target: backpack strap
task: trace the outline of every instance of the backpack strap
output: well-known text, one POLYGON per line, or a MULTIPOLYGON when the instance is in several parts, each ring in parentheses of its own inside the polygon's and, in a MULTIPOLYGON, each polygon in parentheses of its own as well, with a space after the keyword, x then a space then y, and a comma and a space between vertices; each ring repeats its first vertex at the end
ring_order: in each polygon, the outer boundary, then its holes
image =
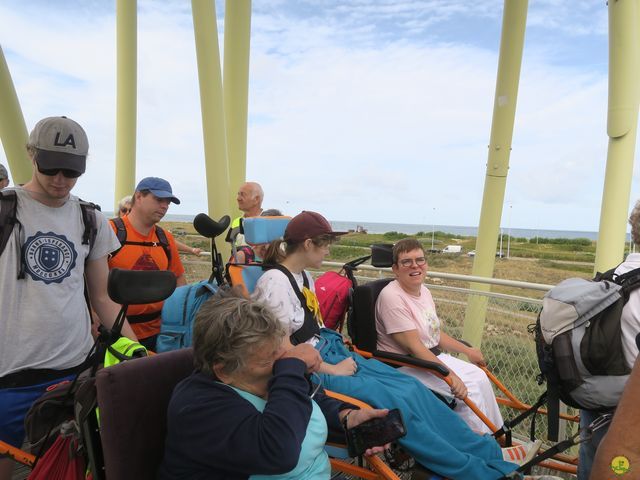
POLYGON ((100 209, 99 205, 79 199, 83 222, 84 226, 84 230, 82 240, 82 244, 89 245, 90 249, 91 249, 95 242, 97 235, 97 223, 95 211, 100 209))
MULTIPOLYGON (((306 298, 300 289, 292 273, 285 267, 279 264, 263 265, 263 270, 276 269, 282 272, 289 280, 294 291, 300 302, 304 312, 304 323, 299 329, 290 335, 290 342, 295 345, 306 342, 316 334, 320 333, 318 322, 313 313, 308 307, 306 298)), ((302 271, 303 281, 303 287, 309 289, 309 282, 306 272, 302 271)))
POLYGON ((167 257, 169 264, 171 261, 171 251, 169 247, 169 243, 168 238, 164 230, 156 224, 155 229, 157 238, 160 245, 163 249, 167 257))
POLYGON ((14 226, 17 222, 17 193, 13 190, 7 190, 5 191, 0 191, 0 254, 1 256, 14 228, 14 226))
POLYGON ((160 246, 164 251, 170 264, 172 258, 170 246, 166 232, 160 227, 156 225, 155 228, 155 232, 159 242, 141 242, 127 241, 127 232, 125 224, 122 218, 118 217, 109 220, 116 228, 116 235, 121 247, 110 254, 110 258, 115 257, 122 249, 126 245, 134 245, 154 247, 160 246))

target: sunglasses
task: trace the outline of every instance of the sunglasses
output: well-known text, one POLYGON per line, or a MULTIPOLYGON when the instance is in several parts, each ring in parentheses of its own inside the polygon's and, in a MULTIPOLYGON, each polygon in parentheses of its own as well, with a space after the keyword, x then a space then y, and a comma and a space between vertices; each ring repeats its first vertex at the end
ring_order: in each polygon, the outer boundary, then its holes
POLYGON ((49 169, 45 169, 41 168, 39 164, 38 165, 36 161, 37 168, 40 173, 47 176, 54 176, 61 172, 65 178, 77 178, 82 175, 82 173, 74 170, 59 168, 49 169))
POLYGON ((121 208, 119 213, 126 214, 130 213, 130 209, 128 208, 121 208))

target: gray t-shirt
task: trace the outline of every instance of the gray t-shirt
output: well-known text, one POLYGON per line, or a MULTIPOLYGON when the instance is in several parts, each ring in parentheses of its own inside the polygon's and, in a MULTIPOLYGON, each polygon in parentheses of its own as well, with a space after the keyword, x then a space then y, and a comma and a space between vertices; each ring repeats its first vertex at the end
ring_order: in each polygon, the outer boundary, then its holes
POLYGON ((90 318, 84 295, 84 276, 85 259, 94 260, 105 256, 119 247, 119 242, 102 214, 96 210, 97 236, 92 249, 82 243, 84 224, 78 198, 72 195, 60 208, 49 207, 35 200, 25 191, 18 188, 17 223, 0 259, 0 377, 20 370, 34 368, 65 369, 80 365, 92 346, 90 318), (24 279, 17 279, 21 264, 24 260, 24 279))

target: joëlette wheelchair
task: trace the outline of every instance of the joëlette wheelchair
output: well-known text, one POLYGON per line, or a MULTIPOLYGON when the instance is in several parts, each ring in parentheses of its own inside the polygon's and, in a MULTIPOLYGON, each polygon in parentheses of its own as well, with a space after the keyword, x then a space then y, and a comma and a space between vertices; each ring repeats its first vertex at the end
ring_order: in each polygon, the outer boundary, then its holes
MULTIPOLYGON (((450 386, 449 369, 438 364, 421 360, 410 356, 377 350, 377 333, 375 319, 375 306, 378 297, 383 288, 391 282, 393 278, 378 279, 359 286, 353 277, 354 285, 347 314, 347 327, 353 350, 366 358, 373 358, 392 366, 425 369, 444 380, 450 386)), ((533 406, 520 401, 487 367, 480 367, 503 396, 496 397, 498 403, 522 413, 510 420, 505 421, 505 425, 494 425, 468 396, 463 402, 471 409, 505 446, 511 446, 511 429, 527 417, 536 413, 547 414, 545 409, 540 408, 542 401, 533 406)), ((573 474, 577 472, 577 457, 559 454, 570 445, 568 440, 533 460, 542 467, 573 474), (545 460, 547 455, 558 461, 545 460)), ((387 268, 392 266, 392 245, 386 244, 372 245, 371 264, 376 267, 387 268)), ((578 417, 564 414, 560 418, 578 423, 578 417)), ((452 406, 449 399, 434 392, 441 399, 452 406)))

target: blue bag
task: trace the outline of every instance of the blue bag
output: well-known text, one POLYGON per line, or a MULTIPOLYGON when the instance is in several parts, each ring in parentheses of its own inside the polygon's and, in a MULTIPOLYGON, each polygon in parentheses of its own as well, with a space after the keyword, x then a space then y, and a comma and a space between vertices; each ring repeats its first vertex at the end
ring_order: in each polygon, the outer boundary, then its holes
POLYGON ((192 333, 195 316, 201 305, 217 291, 218 287, 207 280, 176 288, 173 294, 164 301, 161 315, 162 319, 160 333, 157 340, 156 349, 157 353, 175 350, 191 346, 192 342, 192 333))

